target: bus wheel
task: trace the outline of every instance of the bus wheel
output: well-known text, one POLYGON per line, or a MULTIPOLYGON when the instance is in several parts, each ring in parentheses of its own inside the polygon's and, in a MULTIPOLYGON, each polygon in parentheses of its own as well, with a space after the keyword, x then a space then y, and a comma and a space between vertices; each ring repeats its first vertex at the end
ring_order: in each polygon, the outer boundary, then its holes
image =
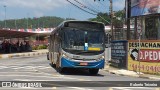
POLYGON ((60 61, 57 61, 55 67, 56 65, 56 68, 57 72, 62 73, 63 72, 63 68, 60 67, 59 62, 60 61))
POLYGON ((56 68, 56 65, 52 62, 51 61, 51 66, 55 68, 56 68))
POLYGON ((98 74, 99 70, 100 69, 89 69, 89 73, 94 75, 98 74))
POLYGON ((63 73, 63 68, 56 64, 56 66, 55 64, 57 72, 62 73, 63 73))
POLYGON ((64 69, 63 71, 63 68, 59 67, 58 69, 57 67, 57 71, 60 73, 63 73, 64 69))
POLYGON ((47 60, 49 60, 49 53, 47 53, 47 60))

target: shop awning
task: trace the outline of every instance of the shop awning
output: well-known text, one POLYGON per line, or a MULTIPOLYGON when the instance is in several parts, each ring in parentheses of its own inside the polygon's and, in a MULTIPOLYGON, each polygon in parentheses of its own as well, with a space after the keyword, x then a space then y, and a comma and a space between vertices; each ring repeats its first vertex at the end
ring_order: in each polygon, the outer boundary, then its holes
POLYGON ((11 38, 22 38, 31 36, 36 34, 37 33, 30 32, 26 32, 16 31, 10 30, 0 29, 0 37, 11 38))

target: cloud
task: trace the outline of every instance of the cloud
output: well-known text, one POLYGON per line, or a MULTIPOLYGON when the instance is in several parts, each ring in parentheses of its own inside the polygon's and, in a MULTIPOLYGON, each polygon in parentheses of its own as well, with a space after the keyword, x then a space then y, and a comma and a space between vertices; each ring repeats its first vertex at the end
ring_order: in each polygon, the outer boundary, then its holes
POLYGON ((113 3, 113 7, 114 11, 120 10, 124 9, 125 5, 125 0, 114 0, 113 3))
POLYGON ((4 5, 12 7, 27 8, 37 10, 47 11, 45 10, 49 11, 47 10, 52 10, 65 5, 68 4, 65 0, 1 0, 0 3, 0 5, 4 5))
POLYGON ((44 16, 44 13, 43 12, 35 11, 33 13, 35 17, 40 17, 44 16))
MULTIPOLYGON (((0 0, 0 5, 2 9, 0 12, 0 15, 3 17, 0 17, 0 19, 3 19, 4 13, 5 13, 4 10, 3 6, 6 5, 7 7, 7 18, 22 18, 28 16, 25 14, 29 13, 28 17, 39 17, 49 15, 61 16, 62 18, 67 16, 68 12, 73 18, 76 17, 76 19, 81 19, 81 18, 77 17, 76 14, 81 15, 82 18, 84 17, 86 18, 95 17, 77 8, 69 3, 65 0, 0 0)), ((93 1, 95 0, 76 0, 78 1, 92 9, 98 12, 108 12, 109 10, 109 4, 110 6, 109 0, 96 0, 96 2, 93 1)), ((121 10, 124 8, 125 4, 124 0, 113 0, 113 9, 114 11, 121 10)), ((70 1, 79 6, 81 7, 83 6, 79 4, 73 0, 70 0, 70 1)), ((88 8, 83 8, 91 12, 93 11, 86 9, 88 8)))

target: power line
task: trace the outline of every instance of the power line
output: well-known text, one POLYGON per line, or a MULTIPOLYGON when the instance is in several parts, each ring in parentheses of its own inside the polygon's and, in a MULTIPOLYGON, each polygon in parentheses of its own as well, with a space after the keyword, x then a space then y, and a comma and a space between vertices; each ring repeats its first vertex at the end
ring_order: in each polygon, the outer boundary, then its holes
POLYGON ((97 3, 101 4, 105 9, 106 5, 105 7, 104 3, 100 2, 97 3))
POLYGON ((71 4, 75 6, 78 8, 90 14, 99 16, 99 17, 105 21, 110 24, 110 22, 106 20, 101 16, 97 14, 101 12, 98 12, 86 6, 87 6, 76 0, 73 0, 82 6, 83 8, 80 7, 77 5, 68 0, 65 0, 68 1, 71 4), (83 8, 86 8, 89 9, 90 11, 94 12, 94 13, 92 13, 84 9, 83 8), (95 13, 96 13, 96 14, 95 13))
POLYGON ((84 11, 85 12, 86 12, 93 15, 97 15, 98 14, 92 13, 82 8, 68 0, 65 0, 68 2, 78 8, 84 11))
POLYGON ((110 24, 110 22, 106 20, 102 17, 99 15, 98 16, 109 24, 110 24))
POLYGON ((82 7, 86 8, 95 13, 100 13, 90 8, 76 0, 73 0, 76 2, 80 4, 81 6, 82 4, 82 7))
POLYGON ((99 12, 102 12, 96 8, 95 9, 95 5, 94 7, 90 2, 87 1, 89 0, 83 0, 90 6, 92 6, 89 8, 92 8, 99 12))
POLYGON ((83 7, 89 9, 89 10, 94 12, 97 13, 97 16, 98 16, 105 21, 110 24, 110 22, 106 20, 100 15, 99 16, 98 13, 101 13, 99 12, 98 12, 88 7, 80 2, 76 0, 73 0, 78 3, 83 7))

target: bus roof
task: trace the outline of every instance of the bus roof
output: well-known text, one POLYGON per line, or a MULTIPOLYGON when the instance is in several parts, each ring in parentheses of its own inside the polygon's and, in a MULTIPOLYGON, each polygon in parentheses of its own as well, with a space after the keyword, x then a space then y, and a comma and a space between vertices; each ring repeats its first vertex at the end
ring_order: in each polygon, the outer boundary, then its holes
POLYGON ((95 21, 88 21, 74 20, 66 20, 64 21, 55 28, 51 33, 52 34, 53 34, 60 28, 65 27, 65 24, 68 23, 84 23, 97 24, 103 25, 104 30, 105 28, 105 27, 104 23, 95 21))
POLYGON ((87 21, 75 20, 65 20, 67 21, 63 21, 62 24, 66 23, 67 22, 80 22, 93 23, 97 23, 105 25, 103 24, 105 23, 94 21, 87 21))

